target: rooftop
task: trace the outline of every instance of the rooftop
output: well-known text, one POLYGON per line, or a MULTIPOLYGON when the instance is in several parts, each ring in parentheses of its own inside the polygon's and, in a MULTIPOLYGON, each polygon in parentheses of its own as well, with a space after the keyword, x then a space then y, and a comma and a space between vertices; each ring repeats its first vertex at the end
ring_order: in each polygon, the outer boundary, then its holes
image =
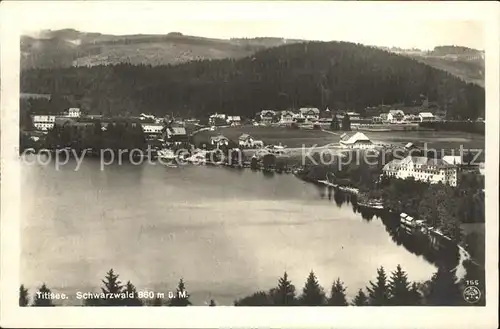
POLYGON ((442 159, 429 158, 425 157, 413 156, 408 156, 402 160, 396 159, 390 162, 384 166, 384 170, 397 170, 402 165, 407 165, 412 164, 416 166, 420 169, 433 168, 437 169, 446 168, 451 168, 456 167, 448 163, 442 159))
POLYGON ((353 144, 357 142, 367 142, 371 143, 370 139, 364 134, 360 132, 356 132, 354 135, 350 136, 349 135, 345 133, 342 136, 341 134, 341 138, 340 142, 343 144, 353 144))

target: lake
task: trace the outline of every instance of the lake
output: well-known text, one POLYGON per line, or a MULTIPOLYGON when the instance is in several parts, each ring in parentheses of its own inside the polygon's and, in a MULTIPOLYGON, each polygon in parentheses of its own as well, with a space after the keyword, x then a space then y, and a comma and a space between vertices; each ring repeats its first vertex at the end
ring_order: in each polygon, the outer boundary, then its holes
MULTIPOLYGON (((77 163, 71 162, 57 171, 53 165, 22 165, 21 268, 21 282, 33 293, 44 281, 53 292, 64 292, 74 297, 77 291, 100 291, 101 280, 111 267, 119 274, 123 283, 129 280, 139 289, 166 293, 174 290, 180 278, 184 279, 193 304, 202 305, 213 297, 219 305, 232 305, 234 300, 260 290, 267 290, 277 285, 278 278, 286 271, 300 293, 308 273, 313 269, 328 294, 333 281, 339 276, 346 284, 349 298, 375 278, 377 267, 382 265, 390 272, 399 264, 407 271, 410 280, 424 281, 430 278, 436 267, 423 257, 411 252, 404 246, 395 242, 380 219, 367 220, 348 203, 337 202, 327 194, 325 188, 303 182, 292 175, 265 176, 262 172, 205 166, 186 166, 175 168, 146 164, 139 166, 128 164, 107 166, 102 172, 98 160, 86 159, 78 171, 73 171, 77 163)), ((72 300, 67 303, 79 305, 81 301, 72 300)))

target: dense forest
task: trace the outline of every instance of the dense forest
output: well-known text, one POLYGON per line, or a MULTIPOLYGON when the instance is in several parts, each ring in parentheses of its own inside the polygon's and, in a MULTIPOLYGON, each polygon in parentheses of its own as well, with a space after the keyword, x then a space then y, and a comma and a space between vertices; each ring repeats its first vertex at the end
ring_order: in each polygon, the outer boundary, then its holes
POLYGON ((244 59, 202 60, 179 65, 158 66, 121 64, 110 66, 80 67, 53 69, 36 69, 23 71, 21 78, 21 92, 63 95, 71 95, 87 101, 84 108, 92 113, 111 115, 146 112, 161 115, 172 113, 183 116, 194 116, 203 117, 215 112, 254 117, 255 113, 263 109, 282 109, 309 106, 324 108, 361 110, 368 106, 398 103, 413 105, 424 95, 447 110, 450 117, 461 119, 484 117, 485 107, 485 93, 483 88, 462 81, 446 72, 435 69, 411 59, 371 47, 345 42, 309 42, 266 49, 244 59))

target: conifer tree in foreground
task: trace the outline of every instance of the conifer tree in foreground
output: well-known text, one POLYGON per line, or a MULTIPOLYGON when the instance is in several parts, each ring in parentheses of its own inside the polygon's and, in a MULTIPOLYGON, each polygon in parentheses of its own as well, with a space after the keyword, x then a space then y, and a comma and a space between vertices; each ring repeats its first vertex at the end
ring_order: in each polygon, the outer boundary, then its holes
POLYGON ((181 278, 178 285, 176 293, 174 296, 170 301, 169 307, 170 306, 188 306, 193 304, 189 301, 189 296, 185 287, 185 285, 182 278, 181 278))
POLYGON ((50 289, 48 289, 44 283, 40 288, 37 293, 35 293, 33 302, 32 306, 39 307, 47 307, 54 306, 51 299, 46 296, 51 293, 50 289))
POLYGON ((463 304, 463 299, 459 287, 456 283, 457 277, 456 279, 455 271, 451 271, 443 267, 439 267, 437 272, 433 276, 430 282, 429 292, 426 297, 428 305, 437 306, 455 306, 463 304))
POLYGON ((352 304, 354 306, 367 306, 369 305, 368 301, 369 302, 367 295, 364 293, 362 289, 359 289, 358 293, 354 298, 352 304))
POLYGON ((19 291, 19 306, 24 307, 28 306, 29 302, 28 290, 26 289, 25 289, 24 285, 21 285, 19 291))
POLYGON ((313 271, 311 271, 306 281, 302 294, 300 298, 300 305, 307 306, 320 306, 325 304, 325 295, 323 289, 319 284, 317 279, 313 271))
POLYGON ((330 306, 348 306, 345 293, 346 289, 344 286, 343 282, 341 282, 339 277, 333 284, 331 290, 331 294, 327 304, 330 306))
POLYGON ((401 266, 398 263, 396 271, 392 272, 391 277, 389 280, 389 287, 390 301, 391 305, 397 306, 406 305, 411 305, 410 284, 408 280, 406 272, 402 270, 401 266))
MULTIPOLYGON (((101 289, 104 294, 119 294, 123 292, 123 286, 119 280, 119 275, 114 273, 113 269, 110 269, 107 273, 104 280, 101 282, 105 285, 101 289)), ((125 304, 123 299, 119 298, 105 298, 102 300, 97 300, 90 303, 95 306, 99 305, 110 306, 122 306, 125 304)))
POLYGON ((389 295, 387 281, 387 277, 384 268, 380 267, 377 271, 377 275, 376 284, 370 281, 370 285, 367 289, 369 294, 369 306, 385 306, 389 305, 389 295))
POLYGON ((285 272, 283 276, 279 280, 277 288, 273 290, 272 294, 274 302, 274 305, 279 306, 289 306, 296 305, 296 297, 295 286, 288 279, 288 274, 285 272))
POLYGON ((410 289, 410 305, 417 306, 417 305, 421 305, 422 301, 422 297, 420 291, 419 291, 417 283, 413 282, 410 289))
POLYGON ((142 306, 143 302, 138 298, 138 294, 134 285, 129 281, 128 281, 125 287, 124 291, 125 293, 133 295, 132 297, 127 297, 123 303, 127 306, 142 306))
POLYGON ((261 291, 254 293, 251 295, 234 301, 234 306, 270 306, 274 305, 274 300, 273 300, 275 288, 268 293, 261 291))
POLYGON ((163 299, 157 296, 153 299, 152 305, 150 306, 163 306, 164 304, 164 303, 163 299))

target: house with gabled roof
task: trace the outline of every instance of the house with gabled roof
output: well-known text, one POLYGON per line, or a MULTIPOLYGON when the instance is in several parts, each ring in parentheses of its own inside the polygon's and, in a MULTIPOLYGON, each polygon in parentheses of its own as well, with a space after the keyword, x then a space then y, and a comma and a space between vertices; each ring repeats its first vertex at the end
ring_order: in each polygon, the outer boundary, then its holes
POLYGON ((360 132, 357 132, 351 135, 350 135, 346 133, 342 134, 340 140, 340 145, 346 148, 359 149, 370 149, 374 147, 375 145, 366 135, 360 132))
POLYGON ((263 141, 254 139, 253 137, 248 134, 244 133, 238 139, 238 143, 241 148, 248 148, 263 147, 263 141))
POLYGON ((222 135, 219 135, 215 136, 211 136, 210 139, 210 144, 216 148, 218 148, 222 146, 227 146, 229 143, 229 139, 226 137, 222 135))
POLYGON ((285 111, 281 111, 281 115, 280 120, 281 123, 292 123, 295 116, 295 113, 291 111, 287 110, 283 110, 285 111))
POLYGON ((261 122, 265 124, 269 124, 272 123, 276 115, 276 112, 272 110, 262 110, 260 113, 260 118, 261 122))
POLYGON ((241 117, 239 116, 227 116, 227 120, 226 118, 227 123, 233 126, 239 126, 241 123, 241 117))
POLYGON ((420 122, 431 122, 435 121, 435 116, 430 112, 420 112, 419 114, 420 122))
POLYGON ((299 111, 300 115, 308 120, 317 120, 319 119, 320 111, 318 108, 309 108, 303 107, 305 108, 300 108, 299 111))
POLYGON ((387 116, 387 120, 391 122, 402 122, 405 116, 404 112, 401 110, 390 110, 387 116))

